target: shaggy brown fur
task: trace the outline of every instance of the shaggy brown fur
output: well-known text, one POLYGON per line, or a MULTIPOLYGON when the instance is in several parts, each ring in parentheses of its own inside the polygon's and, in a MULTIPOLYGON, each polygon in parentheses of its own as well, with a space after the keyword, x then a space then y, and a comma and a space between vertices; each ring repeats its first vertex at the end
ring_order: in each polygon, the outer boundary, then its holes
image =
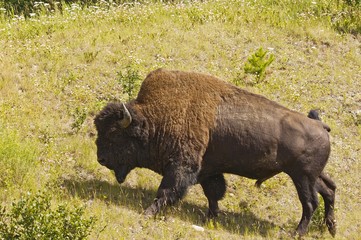
POLYGON ((150 129, 151 135, 156 135, 161 133, 160 141, 164 141, 161 145, 165 147, 164 152, 177 151, 180 145, 184 148, 189 148, 189 152, 196 153, 192 157, 200 164, 209 140, 209 130, 215 126, 215 118, 218 106, 223 98, 227 97, 235 93, 236 89, 231 85, 214 77, 201 74, 176 71, 166 71, 162 69, 158 69, 147 76, 142 85, 136 101, 145 117, 150 120, 150 129))

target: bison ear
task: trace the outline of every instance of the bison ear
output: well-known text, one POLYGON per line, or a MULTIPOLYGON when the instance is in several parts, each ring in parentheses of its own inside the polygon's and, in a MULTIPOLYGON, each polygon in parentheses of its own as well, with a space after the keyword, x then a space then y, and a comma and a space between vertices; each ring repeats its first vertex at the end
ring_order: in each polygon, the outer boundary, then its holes
POLYGON ((119 125, 120 123, 121 128, 126 128, 130 125, 132 121, 132 117, 130 113, 124 104, 123 102, 121 106, 121 111, 123 112, 123 116, 119 121, 119 125))

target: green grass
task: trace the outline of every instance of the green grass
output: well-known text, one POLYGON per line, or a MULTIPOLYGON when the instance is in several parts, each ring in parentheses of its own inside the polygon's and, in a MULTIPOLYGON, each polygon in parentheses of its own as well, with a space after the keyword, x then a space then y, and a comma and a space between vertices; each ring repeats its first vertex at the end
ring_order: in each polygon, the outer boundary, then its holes
POLYGON ((5 188, 9 188, 20 185, 23 185, 29 178, 31 179, 35 176, 31 176, 33 172, 37 167, 37 149, 35 145, 28 141, 22 142, 20 139, 19 135, 15 130, 7 129, 2 125, 2 129, 0 131, 0 150, 1 168, 2 170, 0 176, 0 186, 5 188))
MULTIPOLYGON (((255 93, 260 93, 292 109, 306 113, 312 108, 320 109, 323 120, 331 127, 332 154, 326 169, 337 184, 336 213, 339 228, 335 239, 357 239, 361 230, 360 179, 361 119, 361 71, 360 34, 357 30, 358 7, 324 1, 272 1, 210 0, 161 3, 156 1, 120 5, 106 5, 81 9, 76 5, 64 5, 63 11, 50 14, 43 12, 26 20, 17 16, 7 17, 0 9, 0 203, 7 205, 25 193, 46 189, 52 193, 56 204, 85 204, 87 213, 98 218, 90 239, 273 239, 278 238, 289 239, 301 216, 301 207, 291 181, 286 175, 281 174, 265 182, 261 189, 253 188, 254 181, 227 174, 228 187, 226 197, 219 203, 223 213, 215 222, 203 223, 208 203, 199 185, 192 187, 184 200, 153 219, 147 219, 141 214, 153 200, 161 177, 147 170, 137 169, 130 174, 123 185, 118 185, 110 172, 96 162, 95 130, 93 124, 94 115, 110 100, 128 101, 132 94, 133 81, 125 82, 123 78, 134 73, 143 79, 150 71, 160 67, 208 73, 237 84, 255 93), (253 75, 245 72, 244 68, 248 58, 260 48, 275 56, 274 60, 265 70, 265 78, 256 83, 253 75), (194 231, 193 224, 205 227, 205 232, 194 231), (354 15, 344 15, 350 10, 354 15)), ((320 217, 318 213, 306 239, 330 239, 328 232, 318 228, 320 217)))

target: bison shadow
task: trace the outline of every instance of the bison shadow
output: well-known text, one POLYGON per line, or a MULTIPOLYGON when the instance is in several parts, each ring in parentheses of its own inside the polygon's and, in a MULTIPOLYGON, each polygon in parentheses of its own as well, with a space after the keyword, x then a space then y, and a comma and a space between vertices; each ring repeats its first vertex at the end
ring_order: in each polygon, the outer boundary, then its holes
MULTIPOLYGON (((112 184, 106 181, 96 180, 80 180, 68 179, 63 181, 63 186, 71 195, 79 197, 85 200, 92 200, 97 199, 105 202, 108 204, 112 204, 124 206, 140 214, 152 203, 156 194, 156 190, 145 189, 140 187, 133 188, 128 186, 123 186, 116 184, 112 184)), ((216 220, 212 221, 215 225, 212 226, 220 225, 221 228, 233 233, 237 233, 242 235, 254 233, 263 236, 267 236, 269 232, 275 229, 276 225, 266 220, 258 218, 250 209, 245 208, 238 212, 233 212, 222 209, 222 212, 216 220)), ((167 217, 176 217, 184 221, 190 222, 191 224, 204 225, 207 229, 207 222, 205 222, 207 210, 207 202, 205 201, 204 205, 199 205, 182 200, 179 204, 167 208, 167 213, 161 213, 160 216, 167 217)), ((244 204, 242 201, 240 205, 244 204)))

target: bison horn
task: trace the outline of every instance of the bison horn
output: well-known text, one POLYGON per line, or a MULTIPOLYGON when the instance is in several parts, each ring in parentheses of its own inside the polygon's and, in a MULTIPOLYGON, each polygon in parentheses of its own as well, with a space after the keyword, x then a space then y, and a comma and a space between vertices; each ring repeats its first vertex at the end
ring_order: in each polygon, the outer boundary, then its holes
POLYGON ((120 121, 120 125, 122 128, 126 128, 130 125, 132 121, 132 117, 130 113, 124 104, 125 103, 122 103, 123 117, 120 121))

